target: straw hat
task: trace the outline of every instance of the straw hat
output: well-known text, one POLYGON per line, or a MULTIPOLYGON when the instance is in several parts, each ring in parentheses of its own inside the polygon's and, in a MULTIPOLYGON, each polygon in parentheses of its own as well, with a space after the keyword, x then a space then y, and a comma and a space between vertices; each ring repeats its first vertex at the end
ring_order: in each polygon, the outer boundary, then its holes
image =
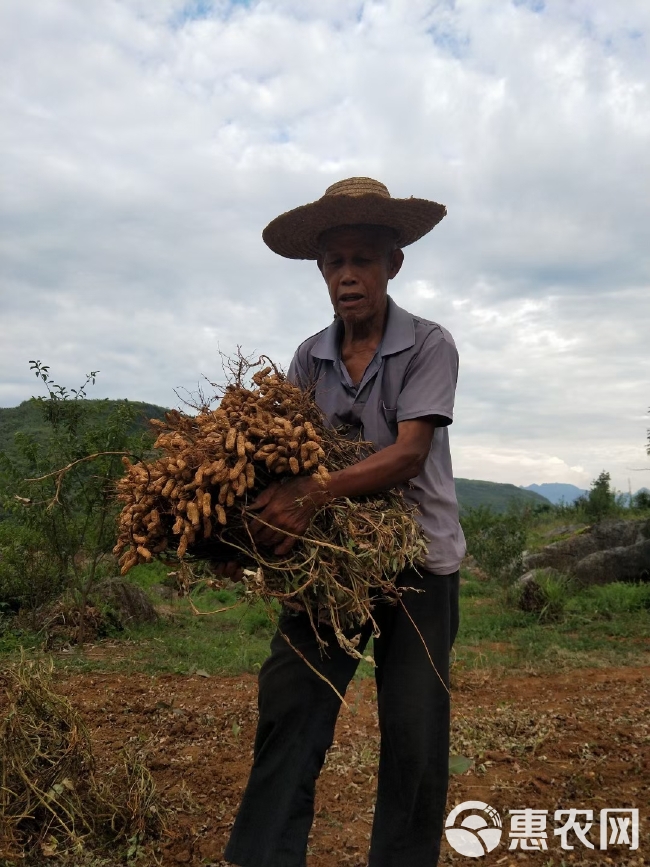
POLYGON ((413 243, 430 231, 446 214, 445 206, 432 201, 412 197, 404 199, 392 198, 385 185, 371 178, 356 177, 340 181, 330 186, 322 197, 316 201, 293 209, 277 217, 264 229, 262 237, 271 250, 284 257, 295 259, 316 259, 319 253, 318 238, 324 231, 338 226, 364 224, 388 226, 396 231, 398 247, 403 247, 413 243))

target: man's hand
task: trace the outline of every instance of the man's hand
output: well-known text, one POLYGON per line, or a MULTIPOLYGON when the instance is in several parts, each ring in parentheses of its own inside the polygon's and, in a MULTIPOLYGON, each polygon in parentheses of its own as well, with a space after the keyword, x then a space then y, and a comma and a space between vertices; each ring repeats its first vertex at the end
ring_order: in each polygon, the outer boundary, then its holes
POLYGON ((304 534, 320 504, 328 497, 319 482, 309 477, 298 477, 281 483, 273 483, 261 493, 251 505, 251 509, 259 511, 259 520, 254 520, 251 525, 251 533, 256 543, 268 547, 273 547, 276 555, 287 555, 297 540, 292 536, 285 535, 287 532, 299 537, 304 534))
POLYGON ((254 520, 251 525, 251 532, 256 543, 274 548, 277 555, 288 554, 297 539, 286 535, 287 531, 299 537, 304 534, 318 508, 330 500, 343 497, 355 497, 388 490, 415 477, 421 472, 430 450, 436 425, 441 420, 436 415, 399 422, 397 439, 395 443, 342 470, 331 472, 329 482, 326 488, 310 476, 296 477, 281 483, 273 483, 259 495, 250 508, 259 511, 259 521, 254 520))

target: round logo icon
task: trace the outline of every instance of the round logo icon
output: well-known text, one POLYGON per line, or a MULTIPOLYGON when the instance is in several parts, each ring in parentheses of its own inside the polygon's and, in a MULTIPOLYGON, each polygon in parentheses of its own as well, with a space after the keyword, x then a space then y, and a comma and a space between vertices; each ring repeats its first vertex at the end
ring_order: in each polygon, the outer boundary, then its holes
POLYGON ((445 834, 450 845, 458 852, 468 857, 481 857, 492 851, 499 844, 502 834, 502 824, 498 811, 484 802, 476 801, 468 801, 458 805, 449 813, 445 825, 445 834), (457 823, 455 821, 465 813, 470 813, 457 823))

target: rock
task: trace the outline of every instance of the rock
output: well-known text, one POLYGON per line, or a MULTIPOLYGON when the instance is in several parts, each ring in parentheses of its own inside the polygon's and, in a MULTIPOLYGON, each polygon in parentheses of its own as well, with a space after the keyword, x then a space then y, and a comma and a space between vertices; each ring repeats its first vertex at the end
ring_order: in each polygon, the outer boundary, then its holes
POLYGON ((586 557, 600 551, 633 545, 644 539, 650 538, 650 521, 643 519, 630 521, 604 521, 589 527, 569 538, 547 546, 540 551, 524 556, 523 568, 527 571, 539 568, 551 567, 563 572, 573 573, 578 563, 586 557))
POLYGON ((515 584, 519 586, 524 586, 528 583, 535 580, 535 572, 532 570, 527 572, 522 575, 516 580, 515 584))
POLYGON ((650 581, 650 539, 645 539, 627 546, 621 546, 595 552, 587 556, 574 566, 573 574, 578 582, 584 586, 602 584, 619 581, 650 581))
POLYGON ((526 571, 520 582, 536 569, 551 568, 574 576, 582 586, 620 581, 650 580, 650 521, 645 519, 627 521, 621 520, 607 520, 586 528, 570 538, 548 545, 540 551, 524 556, 523 566, 526 571))
POLYGON ((523 562, 523 566, 528 572, 535 569, 551 567, 561 572, 571 572, 577 563, 582 559, 598 550, 597 540, 591 531, 591 527, 586 531, 562 541, 551 544, 539 551, 525 556, 523 562))
POLYGON ((600 522, 592 527, 592 535, 596 541, 598 550, 604 550, 633 545, 642 540, 650 537, 650 521, 642 519, 630 521, 617 521, 609 520, 600 522))
POLYGON ((542 577, 554 577, 561 578, 566 577, 562 572, 550 567, 546 567, 538 570, 532 570, 519 577, 515 583, 519 586, 523 587, 530 583, 539 583, 539 579, 542 577))

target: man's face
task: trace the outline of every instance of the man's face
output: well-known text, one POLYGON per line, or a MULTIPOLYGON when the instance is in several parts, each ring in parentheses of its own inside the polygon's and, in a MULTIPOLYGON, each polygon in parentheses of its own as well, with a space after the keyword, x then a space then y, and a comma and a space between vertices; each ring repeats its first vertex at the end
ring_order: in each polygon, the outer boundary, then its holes
POLYGON ((395 247, 388 233, 370 228, 350 226, 331 229, 321 237, 321 254, 317 261, 328 287, 330 298, 335 312, 346 324, 358 324, 383 317, 386 308, 387 284, 399 271, 403 260, 403 252, 395 247))

